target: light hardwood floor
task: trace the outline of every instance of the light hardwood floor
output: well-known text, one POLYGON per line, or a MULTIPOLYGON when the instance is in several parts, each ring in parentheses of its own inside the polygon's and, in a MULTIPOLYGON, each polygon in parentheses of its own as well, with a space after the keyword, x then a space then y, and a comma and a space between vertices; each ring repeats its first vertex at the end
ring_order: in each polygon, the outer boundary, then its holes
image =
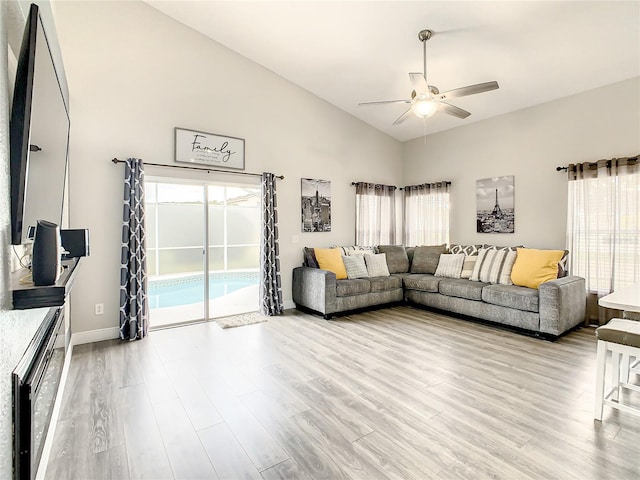
POLYGON ((640 419, 606 407, 602 424, 592 419, 595 370, 595 341, 593 328, 579 329, 553 343, 466 321, 403 306, 328 321, 295 311, 261 324, 223 330, 213 323, 156 331, 141 342, 110 341, 75 347, 46 478, 51 479, 134 478, 163 479, 466 479, 640 479, 640 419))

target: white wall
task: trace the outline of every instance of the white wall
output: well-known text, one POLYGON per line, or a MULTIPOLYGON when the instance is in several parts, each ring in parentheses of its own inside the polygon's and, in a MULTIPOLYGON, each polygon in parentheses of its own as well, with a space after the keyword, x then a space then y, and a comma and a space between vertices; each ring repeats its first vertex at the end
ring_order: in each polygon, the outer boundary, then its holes
MULTIPOLYGON (((15 53, 18 51, 29 5, 2 1, 0 5, 0 478, 7 479, 12 478, 12 398, 11 373, 19 361, 43 319, 48 309, 18 310, 11 310, 11 294, 9 282, 9 276, 14 255, 10 243, 10 225, 9 162, 9 128, 10 106, 9 99, 15 73, 15 53), (12 51, 13 58, 9 61, 8 46, 12 51)), ((49 22, 51 18, 45 4, 43 16, 45 22, 49 22)))
POLYGON ((281 268, 285 301, 291 302, 291 270, 302 261, 301 247, 353 243, 355 216, 353 181, 358 180, 396 184, 401 180, 401 144, 269 71, 225 48, 140 2, 61 2, 55 4, 56 22, 71 96, 70 204, 71 228, 90 228, 91 256, 82 260, 74 289, 71 312, 74 332, 117 327, 118 321, 118 290, 123 166, 110 163, 111 158, 139 157, 148 162, 169 164, 173 162, 173 128, 177 126, 246 138, 246 170, 252 172, 268 171, 286 176, 278 185, 281 268), (300 229, 300 177, 332 180, 332 233, 301 234, 300 229), (94 303, 105 303, 105 316, 94 316, 94 303), (300 243, 292 244, 292 235, 299 235, 300 243))
POLYGON ((404 143, 404 182, 451 180, 451 243, 484 243, 508 245, 521 244, 535 248, 565 248, 567 187, 566 172, 556 172, 555 167, 607 158, 637 155, 640 151, 640 77, 441 133, 428 136, 425 143, 423 138, 404 143), (515 234, 476 234, 476 179, 515 174, 515 234))

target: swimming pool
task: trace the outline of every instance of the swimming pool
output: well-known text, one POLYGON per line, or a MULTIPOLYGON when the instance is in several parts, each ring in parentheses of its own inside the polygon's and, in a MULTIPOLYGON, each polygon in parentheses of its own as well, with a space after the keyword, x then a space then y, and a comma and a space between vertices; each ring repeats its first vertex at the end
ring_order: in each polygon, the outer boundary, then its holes
MULTIPOLYGON (((148 300, 150 309, 171 307, 204 302, 204 274, 170 279, 150 279, 148 286, 148 300)), ((213 273, 209 275, 209 299, 219 298, 242 288, 259 284, 259 272, 225 272, 223 273, 213 273)))

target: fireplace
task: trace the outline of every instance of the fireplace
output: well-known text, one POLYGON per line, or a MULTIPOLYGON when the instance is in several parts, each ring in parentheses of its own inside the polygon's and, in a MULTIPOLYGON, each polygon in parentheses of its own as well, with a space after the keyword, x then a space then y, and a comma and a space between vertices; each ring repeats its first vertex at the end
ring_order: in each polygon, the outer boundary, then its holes
POLYGON ((13 404, 14 480, 31 480, 35 478, 49 426, 64 365, 66 350, 65 345, 64 306, 50 309, 13 373, 13 404))

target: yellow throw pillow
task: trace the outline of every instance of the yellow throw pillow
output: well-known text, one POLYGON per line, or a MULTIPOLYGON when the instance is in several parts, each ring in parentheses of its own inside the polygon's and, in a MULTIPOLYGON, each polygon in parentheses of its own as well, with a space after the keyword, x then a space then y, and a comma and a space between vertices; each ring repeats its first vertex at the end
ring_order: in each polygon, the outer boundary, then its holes
POLYGON ((563 250, 540 250, 524 248, 517 248, 517 256, 511 274, 511 281, 516 285, 532 288, 538 288, 540 284, 557 278, 558 274, 558 263, 564 254, 563 250))
POLYGON ((341 255, 341 251, 339 248, 329 249, 314 248, 314 250, 320 269, 331 271, 336 275, 336 279, 346 279, 348 278, 345 266, 341 255))

